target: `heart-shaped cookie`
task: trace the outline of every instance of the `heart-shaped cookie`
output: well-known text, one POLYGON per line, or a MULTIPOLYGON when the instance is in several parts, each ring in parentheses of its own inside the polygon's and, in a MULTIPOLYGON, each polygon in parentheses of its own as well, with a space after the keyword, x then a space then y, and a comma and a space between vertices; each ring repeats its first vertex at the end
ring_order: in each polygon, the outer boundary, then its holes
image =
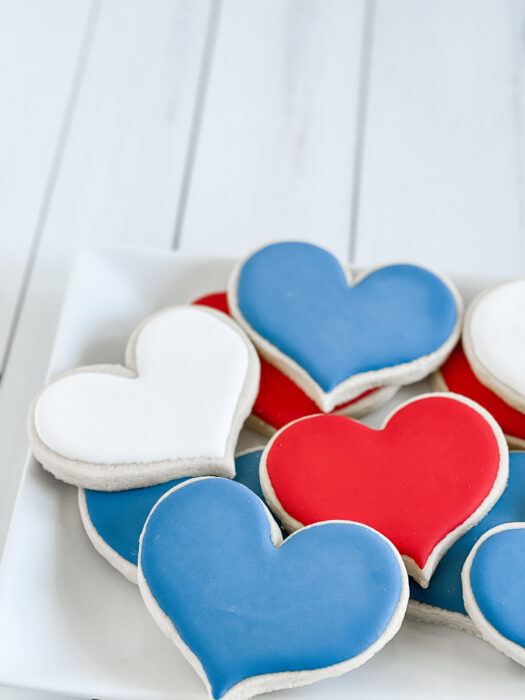
POLYGON ((356 274, 343 269, 335 257, 321 248, 306 243, 287 242, 266 246, 240 263, 233 272, 229 283, 228 300, 233 317, 244 327, 262 355, 294 381, 326 412, 367 390, 379 386, 410 383, 423 378, 441 364, 459 337, 462 303, 457 291, 450 282, 423 268, 412 265, 391 265, 356 274))
POLYGON ((325 677, 336 676, 363 663, 388 642, 398 630, 406 608, 408 584, 401 558, 390 542, 373 530, 355 523, 333 522, 306 528, 282 542, 279 529, 262 502, 248 488, 226 479, 204 478, 188 481, 166 494, 153 509, 142 533, 139 557, 139 584, 145 603, 160 627, 185 655, 203 679, 212 698, 242 699, 274 689, 303 685, 325 677))
MULTIPOLYGON (((153 486, 114 492, 79 489, 79 507, 83 524, 92 543, 101 556, 132 582, 137 583, 137 565, 140 535, 148 516, 156 502, 166 493, 187 478, 173 480, 153 486)), ((259 480, 259 463, 263 448, 254 448, 241 453, 235 457, 236 474, 234 480, 246 486, 262 499, 263 496, 259 480)))
POLYGON ((488 412, 466 398, 451 394, 428 394, 411 400, 396 409, 386 420, 381 430, 375 430, 347 417, 335 415, 314 416, 297 421, 278 432, 267 445, 261 459, 261 483, 266 500, 288 531, 323 520, 342 519, 362 522, 381 532, 392 541, 403 556, 409 573, 425 588, 439 560, 455 541, 483 517, 501 495, 508 479, 508 450, 502 431, 488 412))
POLYGON ((512 407, 490 389, 479 381, 470 366, 461 343, 459 343, 444 364, 436 373, 434 377, 435 386, 441 391, 446 390, 466 396, 483 406, 496 420, 504 432, 510 447, 517 449, 525 449, 525 414, 512 407))
POLYGON ((240 328, 223 314, 210 309, 180 306, 166 309, 146 318, 131 335, 126 352, 126 366, 103 365, 80 368, 55 379, 34 399, 29 415, 29 437, 34 456, 58 478, 75 485, 98 490, 119 490, 147 486, 184 476, 212 474, 234 477, 235 472, 233 454, 238 434, 257 394, 259 377, 259 362, 254 348, 240 328))
POLYGON ((525 665, 525 522, 501 525, 490 530, 480 538, 466 560, 462 574, 463 593, 466 610, 483 639, 520 664, 525 665))
MULTIPOLYGON (((260 357, 261 372, 259 392, 252 409, 252 413, 246 425, 264 435, 271 437, 278 429, 291 422, 305 416, 319 413, 321 410, 307 394, 286 375, 262 357, 260 357)), ((399 389, 395 385, 370 389, 348 402, 336 407, 334 411, 343 413, 352 417, 359 417, 376 409, 391 399, 399 389)), ((230 315, 227 300, 226 292, 217 292, 197 299, 192 303, 216 309, 230 315)))
POLYGON ((509 477, 507 486, 500 498, 480 522, 454 543, 438 564, 427 589, 422 588, 416 583, 410 580, 410 600, 407 612, 409 616, 423 621, 439 623, 473 632, 474 628, 464 606, 461 579, 461 572, 466 559, 474 545, 485 532, 494 527, 506 523, 525 520, 525 452, 511 452, 509 456, 509 477))
POLYGON ((476 297, 467 310, 462 338, 464 349, 471 367, 480 382, 497 394, 503 401, 521 412, 525 412, 525 279, 500 285, 488 290, 476 297))

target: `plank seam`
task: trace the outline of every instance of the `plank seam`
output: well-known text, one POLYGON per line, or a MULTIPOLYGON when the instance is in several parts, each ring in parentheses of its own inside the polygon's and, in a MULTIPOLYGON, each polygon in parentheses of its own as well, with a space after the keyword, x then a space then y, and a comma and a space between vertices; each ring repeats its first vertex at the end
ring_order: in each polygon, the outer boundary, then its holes
POLYGON ((222 5, 222 0, 213 0, 210 9, 200 70, 198 79, 191 127, 188 140, 188 148, 184 167, 177 211, 171 247, 175 249, 179 247, 182 235, 189 194, 203 118, 211 71, 219 27, 222 5))
POLYGON ((63 157, 65 151, 90 53, 100 12, 101 0, 92 0, 87 14, 77 59, 70 86, 48 175, 46 181, 31 243, 7 337, 6 345, 0 369, 0 383, 5 374, 27 293, 47 218, 50 208, 63 157))
POLYGON ((369 93, 371 74, 371 65, 373 49, 373 41, 376 7, 376 0, 369 0, 365 4, 365 11, 363 23, 363 33, 361 57, 361 66, 358 90, 357 115, 355 133, 355 152, 351 199, 351 214, 349 236, 349 248, 348 259, 350 264, 354 264, 357 245, 359 214, 363 168, 366 128, 368 112, 369 93))

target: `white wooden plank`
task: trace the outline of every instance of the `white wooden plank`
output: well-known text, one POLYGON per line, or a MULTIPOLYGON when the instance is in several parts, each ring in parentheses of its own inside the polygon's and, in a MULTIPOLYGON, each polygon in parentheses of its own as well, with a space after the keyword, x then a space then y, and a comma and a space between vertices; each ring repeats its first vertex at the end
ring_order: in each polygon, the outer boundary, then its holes
POLYGON ((0 93, 3 99, 0 114, 0 274, 1 283, 0 304, 0 366, 2 361, 41 207, 57 147, 88 15, 89 0, 82 0, 72 3, 67 0, 53 0, 43 3, 38 0, 3 0, 0 4, 0 93))
POLYGON ((183 250, 239 255, 260 244, 280 238, 309 240, 322 243, 343 257, 348 255, 357 111, 365 3, 358 1, 334 0, 290 1, 226 0, 223 4, 201 127, 180 241, 183 250))
POLYGON ((209 6, 207 0, 160 0, 144 3, 139 0, 112 0, 102 6, 77 103, 28 288, 0 391, 0 463, 7 466, 2 479, 3 507, 0 511, 0 542, 3 538, 15 489, 26 449, 25 418, 30 400, 43 381, 71 261, 78 248, 87 244, 118 241, 167 246, 171 243, 207 25, 209 6))
POLYGON ((524 245, 519 212, 519 123, 517 81, 521 25, 515 21, 513 0, 443 0, 437 4, 431 0, 379 0, 375 20, 357 234, 356 261, 362 264, 380 261, 410 259, 453 271, 518 275, 524 272, 524 245))
POLYGON ((210 6, 209 0, 156 0, 146 3, 136 0, 112 0, 103 4, 92 49, 52 204, 46 224, 42 249, 67 252, 89 242, 110 240, 167 245, 171 243, 193 114, 210 6))

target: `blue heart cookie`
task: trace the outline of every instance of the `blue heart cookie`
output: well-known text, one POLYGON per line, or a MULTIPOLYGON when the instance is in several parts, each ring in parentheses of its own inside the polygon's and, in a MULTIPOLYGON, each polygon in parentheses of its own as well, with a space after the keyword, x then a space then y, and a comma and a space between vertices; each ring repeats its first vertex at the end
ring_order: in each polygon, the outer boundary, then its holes
POLYGON ((478 541, 466 560, 462 574, 463 589, 465 606, 476 628, 485 640, 519 663, 525 666, 525 522, 503 524, 490 530, 478 541))
POLYGON ((146 605, 159 625, 197 669, 213 698, 246 698, 262 692, 309 683, 320 678, 338 675, 366 661, 394 635, 402 622, 408 594, 407 573, 398 554, 387 539, 363 525, 341 521, 322 523, 300 530, 283 542, 279 530, 262 501, 244 486, 225 479, 211 477, 189 481, 167 494, 152 510, 142 534, 139 561, 139 585, 146 605))
POLYGON ((294 379, 326 411, 368 389, 378 385, 414 382, 437 368, 452 349, 459 334, 461 302, 457 292, 451 284, 424 268, 406 264, 385 266, 356 277, 350 283, 346 273, 335 257, 322 248, 307 243, 285 242, 267 246, 253 254, 238 267, 231 278, 228 299, 233 315, 248 332, 263 355, 294 379))
MULTIPOLYGON (((79 489, 79 505, 83 523, 87 533, 98 552, 129 580, 136 583, 139 540, 143 527, 150 512, 157 501, 167 492, 188 479, 182 478, 169 481, 163 484, 142 488, 112 492, 79 489)), ((238 455, 235 460, 236 473, 235 480, 245 485, 264 500, 259 479, 259 465, 262 449, 253 449, 238 455)))
POLYGON ((415 581, 410 580, 410 601, 408 609, 408 615, 420 620, 445 624, 457 628, 474 631, 464 605, 461 581, 461 571, 466 559, 474 545, 485 532, 498 525, 525 519, 525 452, 510 452, 508 485, 501 497, 482 520, 453 544, 439 563, 426 589, 421 588, 415 581))

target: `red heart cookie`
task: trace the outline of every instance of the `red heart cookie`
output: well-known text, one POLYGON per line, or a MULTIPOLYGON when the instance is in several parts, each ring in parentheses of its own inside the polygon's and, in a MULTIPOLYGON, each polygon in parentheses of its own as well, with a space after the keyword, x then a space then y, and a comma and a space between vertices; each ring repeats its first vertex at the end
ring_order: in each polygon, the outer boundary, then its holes
POLYGON ((487 411, 466 398, 451 394, 429 394, 411 400, 396 409, 380 430, 371 429, 352 419, 338 415, 318 415, 299 420, 279 431, 266 447, 260 462, 261 483, 266 500, 289 531, 324 520, 347 520, 360 522, 375 528, 391 540, 403 556, 409 573, 425 588, 440 559, 455 540, 480 520, 501 495, 508 479, 508 451, 502 431, 487 411))
MULTIPOLYGON (((253 406, 250 427, 270 436, 278 429, 291 422, 300 418, 322 412, 311 398, 287 376, 260 356, 261 372, 259 393, 253 406)), ((384 387, 366 391, 352 400, 336 407, 335 411, 344 411, 356 417, 370 411, 389 400, 398 389, 395 387, 384 387)), ((210 307, 230 315, 227 300, 227 292, 219 292, 196 299, 193 303, 210 307)))
POLYGON ((518 449, 525 449, 525 414, 509 405, 489 388, 479 381, 470 366, 460 342, 436 375, 436 383, 440 390, 446 390, 463 395, 477 402, 489 411, 499 424, 504 432, 511 447, 518 449))

